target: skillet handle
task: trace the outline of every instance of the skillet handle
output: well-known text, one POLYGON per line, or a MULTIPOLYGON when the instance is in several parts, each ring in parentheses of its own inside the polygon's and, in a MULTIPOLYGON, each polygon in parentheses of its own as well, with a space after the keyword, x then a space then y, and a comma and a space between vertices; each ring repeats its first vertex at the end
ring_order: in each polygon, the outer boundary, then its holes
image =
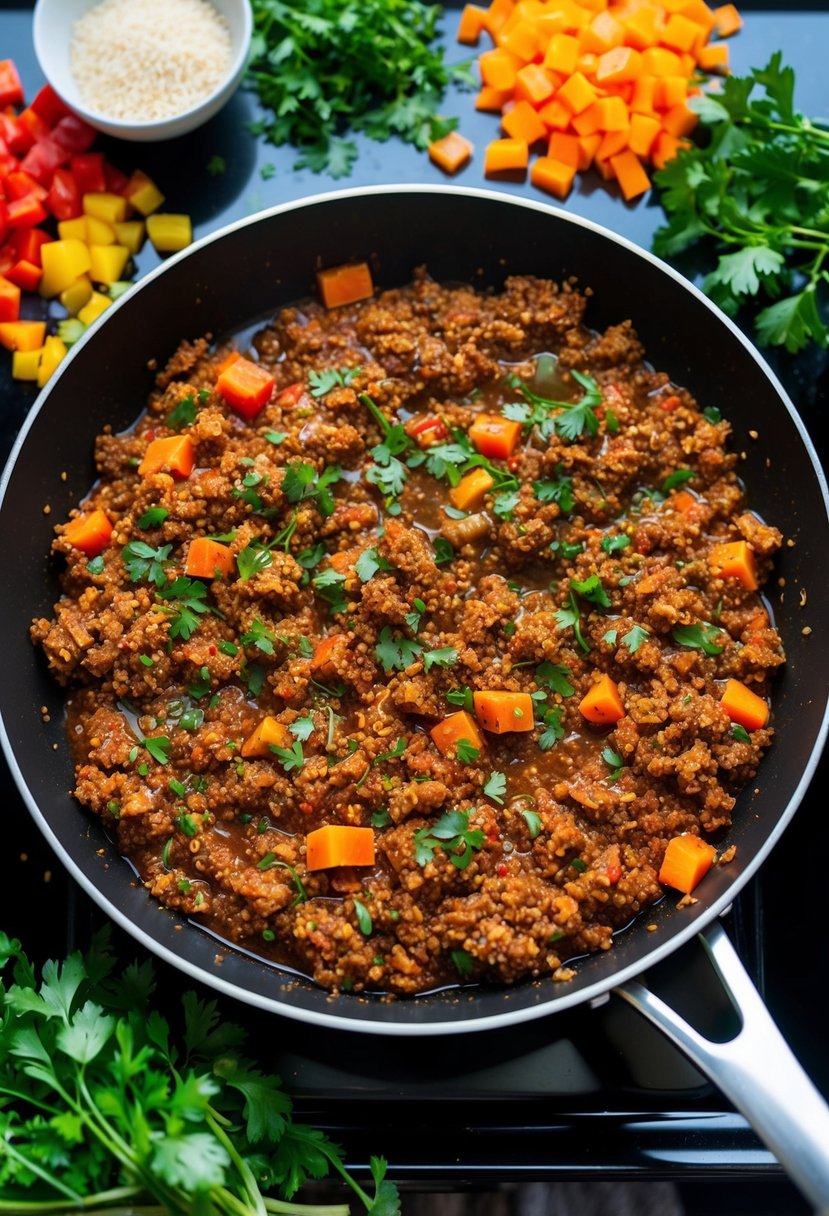
POLYGON ((742 1024, 733 1039, 722 1044, 708 1040, 640 980, 634 980, 618 986, 614 991, 654 1024, 704 1072, 744 1115, 805 1196, 820 1213, 829 1212, 829 1108, 792 1053, 753 984, 722 926, 715 922, 700 934, 701 942, 742 1024))

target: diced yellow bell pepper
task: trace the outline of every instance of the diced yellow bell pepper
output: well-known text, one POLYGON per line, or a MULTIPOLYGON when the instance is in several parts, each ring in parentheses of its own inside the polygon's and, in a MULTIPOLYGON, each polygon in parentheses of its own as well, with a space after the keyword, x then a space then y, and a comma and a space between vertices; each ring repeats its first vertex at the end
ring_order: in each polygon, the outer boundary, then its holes
POLYGON ((83 215, 75 218, 67 220, 59 221, 57 225, 58 235, 60 239, 74 239, 86 242, 87 240, 86 218, 83 215))
POLYGON ((85 217, 86 233, 86 240, 89 245, 109 245, 115 243, 116 239, 114 226, 109 223, 94 216, 90 215, 85 217))
POLYGON ((126 188, 125 195, 131 205, 143 215, 147 216, 156 211, 164 202, 165 198, 153 181, 144 173, 140 170, 135 170, 132 174, 126 188))
POLYGON ((71 316, 75 316, 78 312, 89 300, 92 294, 92 284, 87 275, 82 275, 73 283, 62 291, 59 296, 60 302, 71 316))
POLYGON ((162 253, 176 252, 188 246, 192 241, 192 230, 190 216, 182 214, 159 213, 147 217, 147 231, 149 238, 157 252, 162 253))
POLYGON ((12 377, 17 380, 34 381, 38 380, 38 370, 43 347, 39 347, 29 351, 14 350, 12 357, 12 377))
POLYGON ((131 221, 116 222, 114 228, 116 239, 118 243, 126 247, 132 255, 137 254, 142 247, 145 239, 146 229, 144 221, 140 220, 129 220, 131 221))
POLYGON ((67 348, 64 342, 58 337, 54 335, 50 335, 45 339, 37 371, 37 381, 38 387, 43 387, 67 353, 67 348))
POLYGON ((129 258, 129 251, 125 246, 114 244, 106 245, 89 245, 89 251, 91 264, 90 271, 90 276, 94 282, 112 283, 122 277, 122 273, 129 258))
POLYGON ((82 195, 82 208, 85 216, 90 216, 102 220, 111 225, 126 219, 128 212, 128 204, 126 199, 120 195, 108 192, 93 192, 82 195))
POLYGON ((82 241, 72 238, 67 238, 46 243, 41 248, 41 256, 43 267, 43 273, 39 289, 42 296, 49 298, 57 295, 90 269, 90 255, 87 247, 82 241))
POLYGON ((77 316, 84 324, 89 325, 107 308, 111 306, 112 302, 108 297, 99 292, 93 291, 90 300, 78 311, 77 316))

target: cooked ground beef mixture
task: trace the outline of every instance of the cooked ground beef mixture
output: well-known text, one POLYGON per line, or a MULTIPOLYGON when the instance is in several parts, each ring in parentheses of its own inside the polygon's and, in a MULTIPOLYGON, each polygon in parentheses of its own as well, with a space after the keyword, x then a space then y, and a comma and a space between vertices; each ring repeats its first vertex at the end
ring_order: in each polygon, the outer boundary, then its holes
POLYGON ((464 981, 508 983, 546 975, 568 978, 567 959, 611 946, 613 934, 666 891, 658 878, 669 839, 693 835, 724 847, 736 793, 752 778, 773 733, 765 724, 769 678, 785 656, 760 592, 782 537, 747 508, 717 401, 701 403, 650 367, 628 321, 597 334, 583 324, 587 297, 573 286, 514 276, 498 294, 435 284, 423 270, 411 285, 328 311, 315 301, 283 309, 236 358, 231 344, 184 343, 167 366, 135 428, 96 440, 99 482, 53 543, 66 565, 55 616, 31 627, 56 678, 70 689, 69 732, 77 764, 76 798, 103 821, 154 897, 259 955, 300 971, 328 989, 409 994, 464 981))

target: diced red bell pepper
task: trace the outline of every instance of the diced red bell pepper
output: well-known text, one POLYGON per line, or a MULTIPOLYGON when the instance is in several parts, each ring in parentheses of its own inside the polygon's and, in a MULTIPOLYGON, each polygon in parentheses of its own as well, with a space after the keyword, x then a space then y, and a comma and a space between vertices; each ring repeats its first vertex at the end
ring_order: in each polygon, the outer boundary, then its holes
POLYGON ((13 251, 8 245, 4 245, 0 250, 0 275, 6 275, 9 270, 15 265, 17 260, 13 251))
POLYGON ((0 322, 15 321, 19 320, 20 296, 20 287, 0 275, 0 322))
POLYGON ((39 141, 47 137, 50 133, 50 128, 42 118, 29 106, 18 113, 18 122, 23 132, 26 143, 26 148, 30 148, 39 141))
POLYGON ((8 111, 0 113, 0 135, 11 152, 18 156, 25 152, 30 145, 27 133, 21 125, 18 118, 10 107, 8 111))
POLYGON ((38 288, 43 274, 41 267, 24 260, 18 260, 6 270, 0 271, 12 283, 29 292, 35 292, 38 288))
POLYGON ((10 172, 17 171, 18 162, 17 158, 8 150, 4 140, 0 136, 0 182, 10 172))
POLYGON ((46 219, 48 214, 43 205, 34 195, 31 194, 20 199, 10 200, 6 205, 8 226, 12 228, 19 227, 30 227, 40 224, 46 219))
POLYGON ((71 153, 78 153, 87 151, 96 138, 96 132, 94 128, 77 116, 70 113, 60 119, 53 129, 52 135, 55 140, 71 153))
POLYGON ((60 98, 50 84, 44 84, 30 104, 30 108, 38 114, 50 128, 56 125, 60 119, 72 112, 60 98))
POLYGON ((8 230, 8 221, 6 204, 4 199, 0 198, 0 239, 3 239, 8 230))
POLYGON ((125 196, 127 188, 129 184, 130 178, 118 168, 105 161, 104 164, 104 171, 106 184, 105 188, 107 192, 125 196))
POLYGON ((69 151, 50 135, 40 140, 27 151, 21 162, 21 169, 28 173, 42 185, 48 189, 55 169, 64 165, 69 160, 69 151))
POLYGON ((20 169, 7 173, 3 189, 8 200, 23 198, 30 194, 32 194, 41 201, 46 197, 47 191, 44 187, 26 172, 20 169))
POLYGON ((109 190, 105 173, 103 152, 86 152, 71 156, 70 168, 80 194, 105 192, 109 190))
POLYGON ((76 218, 82 214, 82 196, 74 176, 71 171, 65 168, 57 168, 54 172, 51 186, 45 200, 45 205, 58 221, 76 218))
POLYGON ((14 62, 10 59, 0 60, 0 105, 22 104, 24 97, 22 85, 14 62))
POLYGON ((296 405, 302 396, 304 391, 304 386, 302 382, 297 382, 281 390, 276 399, 276 404, 283 408, 291 408, 296 405))
POLYGON ((42 229, 34 228, 18 228, 12 234, 9 241, 15 255, 15 260, 25 261, 40 267, 42 264, 41 249, 44 244, 51 242, 54 238, 42 229))

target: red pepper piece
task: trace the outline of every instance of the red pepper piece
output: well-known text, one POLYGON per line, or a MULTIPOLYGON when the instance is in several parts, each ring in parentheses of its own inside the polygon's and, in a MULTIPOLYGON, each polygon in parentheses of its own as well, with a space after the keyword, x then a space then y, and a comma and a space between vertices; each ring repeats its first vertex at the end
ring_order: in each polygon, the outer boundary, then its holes
POLYGON ((7 174, 4 184, 5 195, 8 200, 23 198, 30 194, 32 194, 41 201, 46 197, 47 191, 44 187, 26 172, 20 169, 7 174))
POLYGON ((0 274, 4 274, 9 281, 28 292, 34 292, 38 289, 42 275, 42 268, 25 260, 19 260, 4 270, 2 268, 0 263, 0 274))
POLYGON ((80 194, 105 192, 109 190, 105 173, 103 152, 86 152, 71 156, 70 168, 80 194))
POLYGON ((126 174, 108 162, 104 160, 105 191, 121 195, 125 195, 130 179, 126 174))
POLYGON ((71 112, 55 91, 50 84, 44 84, 30 104, 30 108, 41 117, 50 128, 56 125, 59 120, 71 112))
POLYGON ((303 383, 299 382, 288 386, 279 393, 276 399, 276 404, 283 408, 291 408, 295 406, 303 395, 304 388, 303 383))
POLYGON ((22 227, 31 227, 39 224, 47 218, 48 213, 42 204, 35 196, 30 194, 24 198, 12 200, 7 203, 7 220, 9 228, 22 227))
POLYGON ((44 244, 51 242, 53 238, 44 230, 37 228, 18 228, 11 235, 9 243, 15 254, 15 260, 28 262, 40 267, 42 263, 41 249, 44 244))
POLYGON ((96 138, 96 132, 94 128, 74 114, 66 114, 56 125, 53 130, 53 137, 62 146, 71 153, 78 153, 87 151, 96 138))
POLYGON ((24 99, 23 88, 14 62, 10 59, 0 60, 0 105, 21 104, 24 99))
POLYGON ((17 116, 11 111, 4 113, 0 113, 0 135, 9 151, 18 156, 24 153, 30 145, 28 134, 21 125, 17 116))
POLYGON ((45 204, 58 221, 76 218, 82 214, 82 197, 77 183, 71 171, 64 168, 57 168, 54 172, 50 189, 45 200, 45 204))
POLYGON ((0 322, 11 321, 17 321, 19 317, 20 297, 20 287, 0 275, 0 322))
POLYGON ((65 164, 69 158, 68 151, 51 136, 47 136, 36 143, 27 151, 21 163, 21 169, 29 174, 48 190, 55 169, 65 164))
POLYGON ((20 111, 17 117, 25 142, 26 149, 31 148, 34 144, 47 137, 50 133, 50 128, 40 116, 30 106, 20 111))

